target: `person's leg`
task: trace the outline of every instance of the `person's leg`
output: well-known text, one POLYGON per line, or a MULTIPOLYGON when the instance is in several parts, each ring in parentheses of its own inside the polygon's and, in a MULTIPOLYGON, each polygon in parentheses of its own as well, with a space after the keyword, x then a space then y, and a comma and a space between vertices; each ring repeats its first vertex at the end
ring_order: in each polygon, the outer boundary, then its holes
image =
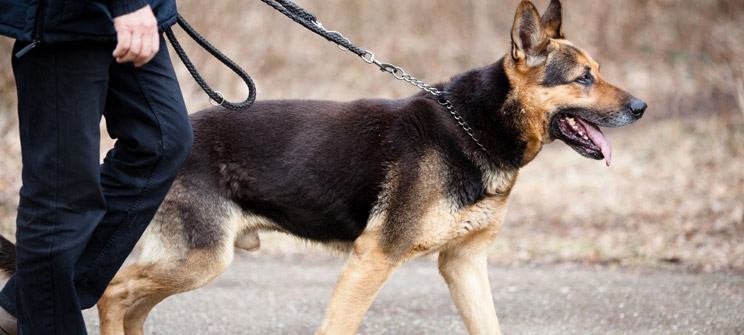
POLYGON ((110 135, 117 140, 114 149, 108 152, 101 169, 101 182, 107 205, 107 211, 76 266, 77 289, 82 308, 92 307, 98 300, 146 228, 169 189, 178 171, 186 159, 191 148, 193 138, 190 122, 164 39, 161 39, 160 51, 150 62, 138 68, 130 64, 113 64, 109 70, 110 78, 109 89, 104 113, 110 135))
POLYGON ((13 68, 17 83, 19 123, 23 166, 16 236, 16 272, 0 294, 0 305, 18 318, 21 334, 85 334, 86 330, 74 284, 74 266, 87 244, 93 230, 104 215, 106 207, 100 187, 99 156, 99 125, 106 95, 111 46, 103 44, 67 44, 41 45, 23 57, 13 59, 13 68))
MULTIPOLYGON (((76 300, 83 309, 94 305, 143 232, 170 186, 178 170, 188 156, 193 138, 187 113, 165 45, 161 42, 161 51, 151 62, 140 68, 135 68, 129 64, 113 64, 110 69, 111 81, 106 104, 107 125, 112 136, 118 139, 115 149, 111 150, 100 170, 107 211, 75 266, 75 282, 78 295, 76 300)), ((17 276, 13 276, 0 295, 0 306, 17 316, 15 289, 17 276)), ((79 236, 90 236, 90 232, 79 236)))

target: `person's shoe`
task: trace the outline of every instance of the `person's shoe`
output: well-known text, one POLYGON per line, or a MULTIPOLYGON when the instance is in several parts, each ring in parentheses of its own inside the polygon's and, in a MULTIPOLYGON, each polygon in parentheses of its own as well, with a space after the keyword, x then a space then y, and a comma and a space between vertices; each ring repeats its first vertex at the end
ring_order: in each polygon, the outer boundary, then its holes
POLYGON ((0 335, 17 335, 17 319, 0 306, 0 335))

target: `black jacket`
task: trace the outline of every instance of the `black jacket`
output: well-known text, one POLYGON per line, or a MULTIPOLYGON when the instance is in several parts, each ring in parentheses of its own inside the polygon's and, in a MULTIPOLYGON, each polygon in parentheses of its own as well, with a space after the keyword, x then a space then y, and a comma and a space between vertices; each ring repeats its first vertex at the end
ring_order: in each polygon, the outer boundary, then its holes
POLYGON ((175 0, 0 0, 0 34, 8 36, 23 41, 36 41, 46 43, 50 43, 66 41, 116 41, 116 36, 113 24, 113 18, 125 14, 130 13, 150 4, 158 20, 158 24, 161 31, 175 23, 177 13, 175 0))

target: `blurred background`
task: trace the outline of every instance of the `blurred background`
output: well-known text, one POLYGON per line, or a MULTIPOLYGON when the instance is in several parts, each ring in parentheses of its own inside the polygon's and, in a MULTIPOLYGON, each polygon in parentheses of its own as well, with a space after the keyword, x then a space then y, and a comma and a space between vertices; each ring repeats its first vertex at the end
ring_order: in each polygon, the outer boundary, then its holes
MULTIPOLYGON (((740 0, 564 0, 564 31, 569 39, 600 62, 604 78, 649 103, 645 118, 626 128, 604 130, 614 145, 613 166, 583 158, 559 141, 546 146, 534 161, 522 170, 512 198, 505 224, 491 251, 490 261, 505 264, 539 264, 563 262, 633 266, 665 266, 707 271, 744 269, 744 2, 740 0)), ((232 0, 214 1, 178 0, 180 13, 207 39, 244 67, 256 80, 259 99, 299 98, 345 100, 378 97, 396 99, 418 93, 416 88, 392 78, 289 20, 258 0, 232 0)), ((357 46, 371 50, 380 61, 393 63, 428 83, 442 82, 467 69, 492 63, 507 53, 510 43, 510 29, 518 0, 434 0, 420 1, 380 0, 297 0, 298 4, 315 13, 328 30, 339 30, 357 46)), ((13 236, 21 167, 17 127, 15 88, 10 63, 12 40, 0 36, 0 234, 13 236)), ((207 81, 233 101, 242 101, 248 92, 236 76, 179 32, 182 42, 207 81)), ((209 106, 206 95, 197 86, 179 60, 173 59, 191 113, 209 106)), ((279 235, 264 236, 262 253, 306 253, 303 243, 279 235)), ((112 146, 112 140, 103 136, 102 153, 112 146)), ((535 0, 540 11, 545 9, 549 0, 535 0)))

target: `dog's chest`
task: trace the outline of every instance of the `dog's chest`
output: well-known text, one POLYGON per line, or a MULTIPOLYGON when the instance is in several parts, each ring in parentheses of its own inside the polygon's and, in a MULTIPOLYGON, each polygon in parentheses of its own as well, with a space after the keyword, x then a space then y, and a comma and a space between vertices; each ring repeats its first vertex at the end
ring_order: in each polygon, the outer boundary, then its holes
POLYGON ((427 233, 422 234, 416 244, 419 251, 424 250, 431 252, 472 234, 476 233, 485 229, 498 230, 502 225, 506 211, 508 195, 517 177, 516 171, 496 171, 483 175, 484 193, 477 201, 464 207, 457 206, 449 199, 444 198, 432 203, 421 220, 421 230, 427 233))
POLYGON ((487 196, 502 195, 506 197, 510 192, 516 181, 518 173, 518 170, 502 170, 494 170, 488 171, 483 174, 484 195, 487 196))

